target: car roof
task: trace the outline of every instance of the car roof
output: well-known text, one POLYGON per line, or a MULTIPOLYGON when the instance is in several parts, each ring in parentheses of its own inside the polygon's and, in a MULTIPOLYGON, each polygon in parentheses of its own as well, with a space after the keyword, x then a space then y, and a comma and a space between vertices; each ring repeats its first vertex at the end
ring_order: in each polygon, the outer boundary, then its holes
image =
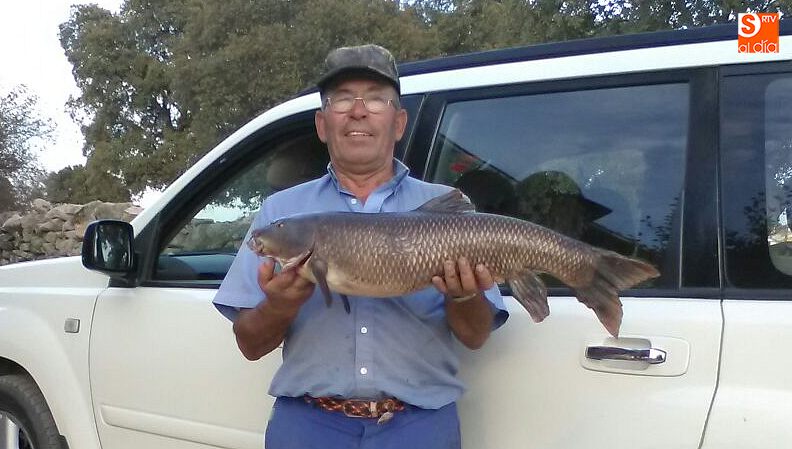
MULTIPOLYGON (((737 39, 737 23, 727 23, 702 27, 596 37, 489 50, 450 56, 443 56, 423 60, 398 63, 399 78, 430 73, 493 65, 572 56, 649 48, 654 48, 733 40, 737 39)), ((792 19, 779 21, 779 35, 792 35, 792 19)), ((318 91, 314 85, 296 93, 293 98, 318 91)))
MULTIPOLYGON (((400 77, 404 77, 426 73, 514 62, 618 51, 732 40, 737 39, 737 23, 729 23, 704 27, 598 37, 491 50, 403 63, 398 66, 400 77)), ((779 35, 792 35, 792 19, 779 21, 779 35)))

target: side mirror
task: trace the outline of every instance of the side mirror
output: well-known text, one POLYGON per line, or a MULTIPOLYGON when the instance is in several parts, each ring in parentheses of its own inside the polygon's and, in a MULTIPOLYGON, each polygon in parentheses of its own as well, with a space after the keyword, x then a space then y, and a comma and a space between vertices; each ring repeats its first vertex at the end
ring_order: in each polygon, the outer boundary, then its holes
POLYGON ((82 249, 82 263, 87 269, 101 272, 115 278, 122 278, 134 272, 135 264, 133 247, 134 233, 132 225, 126 222, 117 220, 99 220, 89 224, 84 234, 82 249))

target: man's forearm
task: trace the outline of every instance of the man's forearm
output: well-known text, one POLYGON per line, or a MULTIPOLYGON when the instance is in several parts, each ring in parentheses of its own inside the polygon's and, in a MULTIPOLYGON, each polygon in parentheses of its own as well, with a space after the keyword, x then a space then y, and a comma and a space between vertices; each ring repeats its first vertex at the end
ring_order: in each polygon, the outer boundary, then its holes
POLYGON ((297 315, 299 307, 292 309, 277 308, 267 301, 263 301, 254 308, 242 310, 235 321, 233 327, 239 349, 248 360, 257 360, 274 350, 283 342, 289 327, 297 315))
POLYGON ((457 339, 470 349, 477 349, 483 346, 491 332, 493 321, 492 311, 488 300, 485 299, 482 292, 477 297, 461 302, 456 302, 452 299, 446 299, 446 311, 448 323, 457 339))

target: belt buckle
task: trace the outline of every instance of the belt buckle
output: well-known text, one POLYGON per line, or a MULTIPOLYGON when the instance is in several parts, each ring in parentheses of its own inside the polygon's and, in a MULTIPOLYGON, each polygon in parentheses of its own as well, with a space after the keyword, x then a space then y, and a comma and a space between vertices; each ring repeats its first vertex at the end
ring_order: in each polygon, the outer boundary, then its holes
POLYGON ((358 401, 348 400, 343 402, 342 410, 345 416, 355 418, 376 418, 378 412, 377 405, 377 401, 358 401), (355 406, 356 404, 367 405, 367 407, 361 407, 361 410, 365 410, 368 414, 356 413, 355 406))

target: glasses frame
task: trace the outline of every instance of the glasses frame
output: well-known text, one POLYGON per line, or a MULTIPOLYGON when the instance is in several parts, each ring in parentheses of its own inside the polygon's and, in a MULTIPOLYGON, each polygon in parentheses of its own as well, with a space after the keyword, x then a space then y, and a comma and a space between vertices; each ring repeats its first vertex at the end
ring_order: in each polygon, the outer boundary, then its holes
POLYGON ((333 100, 330 96, 325 99, 325 108, 336 113, 345 113, 349 112, 353 109, 358 100, 360 100, 367 112, 374 114, 379 114, 384 112, 387 110, 387 106, 392 106, 396 109, 393 98, 387 98, 387 99, 379 97, 373 98, 369 98, 368 101, 375 100, 386 100, 385 107, 381 110, 374 111, 370 109, 366 98, 362 97, 342 97, 339 99, 346 100, 351 99, 352 101, 351 106, 345 110, 336 110, 337 104, 336 102, 334 106, 333 100))

